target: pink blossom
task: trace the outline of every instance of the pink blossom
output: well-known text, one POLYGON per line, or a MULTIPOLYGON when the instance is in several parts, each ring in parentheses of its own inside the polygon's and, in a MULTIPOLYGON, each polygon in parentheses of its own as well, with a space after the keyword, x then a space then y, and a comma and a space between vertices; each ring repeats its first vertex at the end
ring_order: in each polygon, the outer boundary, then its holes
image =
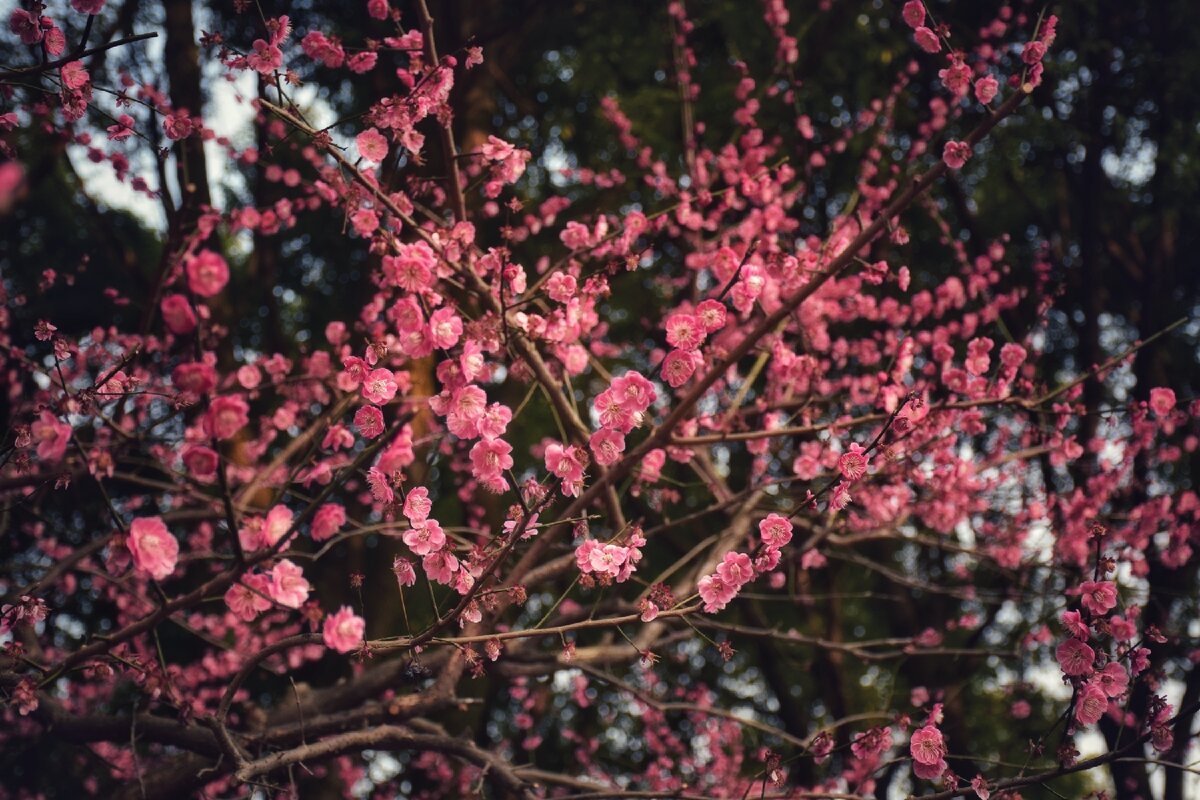
POLYGON ((1090 628, 1083 620, 1080 611, 1068 610, 1063 612, 1061 619, 1064 626, 1071 635, 1079 639, 1086 641, 1090 635, 1090 628))
POLYGON ((80 89, 88 83, 90 78, 87 70, 80 61, 71 61, 61 67, 61 78, 64 86, 69 89, 76 90, 80 89))
POLYGON ((683 350, 693 350, 698 348, 704 341, 706 334, 705 328, 697 317, 691 314, 681 313, 675 313, 668 317, 665 324, 667 342, 674 347, 683 350))
POLYGON ((720 330, 725 327, 727 316, 727 310, 723 303, 714 299, 708 299, 701 302, 696 308, 696 316, 705 332, 710 334, 720 330))
POLYGON ((435 347, 443 349, 450 349, 457 343, 463 332, 462 319, 449 308, 440 308, 430 316, 429 324, 432 341, 435 347))
POLYGON ((615 463, 620 460, 621 456, 625 449, 625 437, 619 430, 605 429, 593 433, 589 440, 589 448, 596 463, 602 466, 607 466, 615 463))
POLYGON ((165 117, 163 125, 164 131, 168 139, 175 140, 180 140, 188 137, 192 134, 195 122, 191 119, 188 110, 178 110, 165 117))
POLYGON ((174 572, 178 557, 179 547, 177 541, 167 528, 161 517, 140 517, 133 520, 129 527, 127 545, 132 555, 134 564, 137 570, 157 580, 164 580, 174 572))
POLYGON ((790 519, 779 514, 771 513, 759 523, 759 533, 765 547, 779 549, 787 545, 792 540, 794 527, 790 519))
POLYGON ((162 299, 161 307, 163 324, 167 324, 167 330, 171 332, 176 336, 186 336, 196 329, 196 312, 192 311, 192 303, 188 302, 186 296, 179 294, 170 294, 162 299))
POLYGON ((38 458, 47 463, 56 463, 64 458, 69 443, 72 430, 71 426, 66 423, 60 422, 54 414, 47 410, 43 410, 31 426, 32 439, 37 443, 36 451, 38 458))
POLYGON ((960 169, 972 155, 971 146, 965 142, 959 141, 949 141, 944 145, 943 156, 943 160, 948 167, 952 169, 960 169))
POLYGON ((387 20, 389 13, 389 5, 388 0, 368 0, 367 5, 368 15, 372 18, 378 20, 387 20))
POLYGON ((205 431, 219 440, 232 439, 242 428, 249 424, 249 406, 242 397, 235 395, 228 395, 215 398, 211 401, 205 420, 205 431))
POLYGON ((583 481, 583 455, 577 446, 564 446, 560 443, 554 442, 545 447, 545 463, 547 468, 552 474, 561 479, 564 494, 568 496, 577 496, 583 481))
POLYGON ((737 594, 736 588, 727 583, 717 574, 703 576, 697 584, 698 593, 704 602, 704 609, 706 613, 714 613, 723 609, 737 594))
POLYGON ((334 503, 327 503, 320 506, 314 515, 311 527, 311 536, 314 541, 319 542, 332 538, 347 520, 345 509, 342 505, 334 503))
POLYGON ((388 150, 388 141, 376 128, 370 128, 358 134, 356 138, 356 143, 359 153, 365 160, 380 164, 387 158, 388 150))
POLYGON ((384 405, 391 401, 396 395, 399 387, 394 374, 390 369, 380 368, 369 372, 363 381, 362 388, 362 395, 368 402, 378 405, 384 405))
POLYGON ((270 589, 270 578, 266 575, 255 573, 248 573, 242 577, 240 582, 232 585, 226 592, 224 596, 225 603, 231 612, 240 619, 247 622, 253 621, 259 614, 271 608, 271 602, 268 596, 270 589))
POLYGON ((844 480, 836 485, 832 492, 829 506, 830 510, 839 511, 845 508, 852 499, 850 492, 849 493, 850 484, 844 480))
POLYGON ((340 653, 347 653, 355 650, 362 644, 365 627, 365 621, 353 612, 349 606, 343 606, 336 612, 326 617, 323 627, 323 640, 326 646, 340 653))
POLYGON ((442 550, 425 556, 422 561, 422 567, 429 579, 444 585, 450 585, 459 569, 459 561, 453 554, 446 550, 442 550))
POLYGON ((840 457, 838 463, 838 469, 844 479, 851 482, 859 480, 866 474, 869 462, 869 458, 864 453, 864 448, 856 443, 850 445, 849 450, 840 457))
POLYGON ((974 89, 976 97, 980 103, 986 105, 991 103, 998 93, 999 85, 997 79, 990 74, 976 80, 974 84, 974 89))
POLYGON ((372 405, 367 405, 359 408, 354 417, 354 426, 365 439, 374 439, 383 433, 385 425, 382 413, 380 409, 372 405))
POLYGON ((1115 698, 1125 693, 1129 683, 1129 675, 1125 668, 1118 662, 1113 661, 1108 663, 1104 668, 1096 673, 1092 680, 1104 693, 1108 698, 1115 698))
POLYGON ((287 533, 291 529, 294 519, 294 513, 283 504, 274 506, 267 514, 259 533, 258 548, 274 547, 287 533))
POLYGON ((929 28, 925 26, 918 26, 914 32, 914 38, 919 47, 927 53, 938 53, 941 49, 941 42, 938 36, 929 28))
POLYGON ((407 559, 397 555, 394 559, 392 569, 400 588, 409 587, 415 585, 417 578, 416 572, 412 563, 407 559))
POLYGON ((1111 581, 1084 581, 1079 588, 1082 605, 1095 616, 1102 616, 1117 605, 1117 595, 1115 587, 1111 581))
POLYGON ((408 492, 403 507, 403 513, 412 526, 418 526, 427 520, 432 508, 432 504, 429 498, 429 493, 427 487, 415 487, 408 492))
POLYGON ((1174 408, 1176 404, 1176 397, 1175 393, 1172 389, 1164 387, 1155 387, 1150 390, 1150 408, 1158 418, 1166 418, 1174 408))
POLYGON ((204 249, 186 261, 186 271, 190 290, 199 297, 212 297, 220 293, 229 281, 230 274, 228 265, 224 258, 214 251, 204 249))
POLYGON ((1082 676, 1090 673, 1095 659, 1095 651, 1088 645, 1078 639, 1070 638, 1058 645, 1056 652, 1056 657, 1064 674, 1070 676, 1082 676))
POLYGON ((181 459, 188 473, 198 478, 210 478, 216 474, 220 456, 213 449, 202 445, 187 445, 182 454, 181 459))
POLYGON ((906 24, 913 28, 918 28, 924 24, 926 13, 922 0, 908 0, 903 7, 902 16, 906 24))
POLYGON ((429 519, 405 531, 402 538, 406 545, 418 556, 425 556, 442 549, 446 542, 446 537, 440 524, 435 520, 429 519))
POLYGON ((1093 683, 1088 682, 1079 693, 1075 705, 1075 718, 1081 725, 1089 726, 1098 722, 1108 708, 1109 699, 1101 688, 1093 683))
POLYGON ((925 765, 936 765, 944 758, 946 751, 943 735, 939 729, 932 725, 926 725, 913 733, 910 742, 910 754, 917 763, 925 765))
POLYGON ((512 447, 502 439, 485 439, 478 442, 471 448, 470 457, 473 465, 472 474, 493 492, 503 492, 507 486, 507 482, 503 477, 503 473, 514 465, 511 455, 512 447))
POLYGON ((724 555, 722 561, 716 568, 716 574, 727 584, 738 589, 754 578, 754 573, 750 557, 746 553, 729 552, 724 555))
POLYGON ((662 367, 662 374, 667 383, 674 388, 681 386, 688 381, 703 362, 701 354, 695 350, 677 350, 670 351, 664 360, 662 367))
POLYGON ((289 608, 300 608, 307 599, 310 591, 310 585, 303 575, 303 571, 298 565, 287 559, 282 559, 273 568, 270 573, 269 595, 279 604, 289 608))

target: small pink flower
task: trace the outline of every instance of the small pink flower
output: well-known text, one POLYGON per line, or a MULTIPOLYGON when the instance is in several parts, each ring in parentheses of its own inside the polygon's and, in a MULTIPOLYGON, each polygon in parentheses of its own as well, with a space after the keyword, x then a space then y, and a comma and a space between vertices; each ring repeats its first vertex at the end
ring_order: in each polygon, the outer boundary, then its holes
POLYGON ((218 397, 212 400, 205 421, 206 432, 220 440, 230 440, 244 427, 249 424, 249 407, 244 399, 237 395, 218 397))
POLYGON ((224 599, 229 610, 240 619, 246 622, 252 621, 261 613, 271 608, 271 602, 267 595, 269 591, 269 580, 268 576, 256 573, 243 576, 242 580, 229 588, 224 595, 224 599))
POLYGON ((737 594, 736 589, 714 574, 704 576, 697 584, 699 594, 704 603, 704 609, 706 613, 714 613, 723 609, 737 594))
POLYGON ((361 617, 357 616, 349 606, 342 606, 337 612, 326 617, 323 627, 323 639, 326 646, 340 653, 347 653, 355 650, 362 644, 365 627, 365 622, 361 617))
POLYGON ((1075 713, 1076 720, 1082 725, 1089 726, 1098 722, 1108 708, 1109 701, 1104 691, 1092 683, 1088 683, 1080 692, 1076 700, 1075 713))
POLYGON ((274 566, 270 573, 269 595, 281 605, 291 608, 300 608, 307 599, 310 591, 310 584, 303 576, 302 569, 289 560, 283 559, 274 566))
POLYGON ((164 131, 167 137, 172 140, 178 140, 186 138, 192 134, 195 122, 191 119, 188 110, 179 110, 166 116, 163 125, 164 131))
POLYGON ((410 587, 416 584, 417 576, 412 563, 406 558, 395 556, 392 569, 400 587, 410 587))
POLYGON ((430 519, 405 531, 402 538, 416 556, 426 556, 443 549, 446 542, 446 537, 442 528, 436 520, 430 519))
POLYGON ((403 513, 412 526, 418 526, 427 520, 432 508, 432 504, 429 498, 429 493, 427 487, 416 487, 409 491, 405 499, 403 513))
POLYGON ((1078 639, 1070 638, 1059 644, 1056 650, 1056 657, 1064 674, 1068 676, 1081 676, 1090 673, 1095 659, 1095 651, 1088 645, 1078 639))
POLYGON ((926 14, 924 4, 921 0, 909 0, 904 6, 902 12, 902 16, 906 24, 915 29, 923 25, 926 14))
POLYGON ((941 49, 941 42, 937 35, 929 28, 925 26, 918 26, 914 32, 914 38, 919 47, 927 53, 938 53, 941 49))
POLYGON ((161 305, 163 324, 167 324, 167 330, 171 332, 176 336, 186 336, 196 329, 196 312, 192 311, 192 303, 188 302, 186 296, 179 294, 173 294, 163 297, 161 305))
POLYGON ((750 557, 744 553, 730 552, 725 554, 722 561, 716 568, 717 575, 727 584, 739 589, 754 577, 752 563, 750 557))
POLYGON ((1097 673, 1093 680, 1108 698, 1114 698, 1124 694, 1128 687, 1129 675, 1125 668, 1119 662, 1111 662, 1097 673))
POLYGON ((291 528, 294 520, 294 513, 283 504, 274 506, 267 514, 259 533, 259 547, 273 547, 284 537, 291 528))
POLYGON ((391 370, 380 368, 371 371, 363 381, 362 394, 368 402, 379 405, 383 405, 391 401, 395 396, 398 390, 398 385, 391 370))
POLYGON ((759 523, 759 533, 765 547, 776 549, 784 547, 791 541, 793 534, 793 524, 789 519, 773 512, 759 523))
POLYGON ((33 439, 37 444, 36 451, 38 458, 48 463, 56 463, 64 458, 70 439, 72 429, 70 425, 59 421, 53 413, 44 409, 30 427, 33 439))
POLYGON ((843 480, 833 489, 829 505, 830 510, 839 511, 845 508, 852 499, 850 492, 849 493, 850 484, 843 480))
POLYGON ((974 84, 974 89, 976 97, 981 103, 987 105, 994 99, 998 92, 999 86, 997 79, 990 75, 977 79, 974 84))
POLYGON ((967 143, 960 141, 949 141, 944 145, 943 156, 943 160, 948 167, 952 169, 960 169, 972 155, 971 147, 967 143))
POLYGON ((625 437, 619 430, 605 429, 592 434, 589 440, 589 447, 596 463, 602 466, 607 466, 615 463, 620 460, 621 456, 625 449, 625 437))
POLYGON ((936 765, 945 757, 946 749, 942 733, 934 725, 927 725, 913 733, 910 742, 910 752, 912 757, 917 763, 925 765, 936 765))
POLYGON ((1117 605, 1117 595, 1115 587, 1111 581, 1085 581, 1080 585, 1081 601, 1084 607, 1088 609, 1094 616, 1102 616, 1117 605))
POLYGON ((864 455, 864 448, 856 443, 850 445, 849 450, 839 458, 838 468, 844 480, 852 482, 859 480, 866 474, 869 462, 868 457, 864 455))
POLYGON ((179 547, 177 541, 169 531, 161 517, 139 517, 130 524, 127 545, 132 555, 135 568, 157 580, 164 580, 174 572, 177 562, 179 547))
POLYGON ((334 536, 347 519, 345 509, 342 505, 334 503, 327 503, 319 507, 313 518, 311 529, 312 539, 317 542, 328 540, 334 536))
POLYGON ((1158 418, 1166 418, 1174 408, 1176 404, 1176 397, 1175 393, 1172 389, 1163 387, 1156 387, 1151 389, 1150 394, 1150 408, 1158 418))
POLYGON ((228 265, 224 258, 214 251, 204 249, 188 260, 186 264, 186 270, 189 287, 194 294, 203 297, 214 297, 225 287, 229 280, 230 274, 228 265))
POLYGON ((198 478, 210 478, 216 474, 219 460, 218 454, 212 449, 206 446, 193 444, 186 447, 183 452, 181 459, 188 473, 198 478))
POLYGON ((387 158, 388 150, 388 141, 376 128, 370 128, 360 133, 356 138, 356 142, 359 153, 364 159, 376 163, 381 163, 387 158))
POLYGON ((453 554, 446 550, 442 550, 423 557, 422 567, 428 578, 438 583, 445 585, 451 584, 459 568, 459 561, 453 554))
POLYGON ((366 405, 359 408, 354 417, 354 426, 365 439, 374 439, 384 432, 384 419, 380 409, 372 405, 366 405))
POLYGON ((80 89, 88 83, 90 78, 87 70, 80 61, 71 61, 61 67, 61 76, 63 85, 72 90, 76 90, 80 89))

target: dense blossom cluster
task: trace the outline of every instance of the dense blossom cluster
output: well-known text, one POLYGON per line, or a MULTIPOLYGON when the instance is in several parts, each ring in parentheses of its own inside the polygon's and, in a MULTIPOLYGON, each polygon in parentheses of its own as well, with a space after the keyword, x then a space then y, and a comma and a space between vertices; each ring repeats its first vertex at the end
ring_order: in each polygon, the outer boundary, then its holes
MULTIPOLYGON (((1082 385, 1127 366, 1136 347, 1065 381, 1038 370, 1043 331, 1005 342, 1004 314, 1036 302, 1049 283, 1013 284, 1006 239, 985 243, 975 255, 947 234, 954 269, 917 276, 905 214, 949 170, 969 170, 973 149, 1041 83, 1056 24, 1005 5, 967 53, 917 0, 899 12, 919 50, 888 90, 843 127, 796 115, 796 151, 759 125, 765 102, 796 100, 787 80, 800 48, 783 0, 763 3, 778 72, 760 83, 739 62, 734 138, 709 143, 703 123, 690 124, 682 167, 641 144, 617 97, 602 104, 637 172, 567 172, 575 188, 639 182, 656 206, 576 214, 566 195, 522 205, 518 191, 532 153, 491 134, 474 152, 457 153, 451 122, 455 82, 486 57, 476 46, 438 57, 428 11, 411 21, 384 0, 364 4, 380 35, 357 43, 273 17, 249 43, 206 38, 212 64, 270 86, 253 105, 272 147, 296 157, 286 164, 218 137, 198 109, 177 107, 163 90, 119 76, 119 104, 82 59, 67 61, 61 14, 100 15, 105 3, 75 0, 66 8, 11 11, 11 34, 43 54, 58 91, 5 109, 3 131, 46 125, 149 195, 147 178, 131 176, 128 150, 162 134, 176 154, 215 141, 235 163, 257 164, 284 194, 271 204, 181 209, 145 321, 65 336, 66 319, 26 320, 19 310, 36 287, 5 283, 0 337, 14 425, 0 456, 0 499, 42 508, 85 483, 104 499, 81 545, 35 513, 21 516, 5 552, 21 570, 0 577, 4 740, 109 713, 119 697, 136 692, 147 748, 129 748, 129 734, 86 741, 120 782, 170 766, 175 747, 202 759, 213 796, 239 792, 291 765, 333 756, 348 786, 366 776, 357 751, 414 750, 407 767, 454 797, 487 779, 523 796, 556 795, 514 766, 542 742, 535 717, 563 675, 571 684, 559 707, 589 708, 601 683, 628 696, 649 753, 616 782, 603 766, 598 743, 561 726, 581 769, 558 788, 750 796, 871 796, 888 757, 908 745, 914 778, 958 789, 941 703, 913 703, 928 713, 920 728, 887 700, 873 713, 810 720, 812 731, 777 736, 772 745, 826 768, 804 786, 776 751, 747 749, 740 712, 711 713, 721 693, 700 680, 671 685, 653 667, 660 658, 686 666, 685 636, 732 659, 739 629, 720 620, 759 597, 799 598, 835 560, 896 576, 854 545, 889 539, 954 555, 937 591, 962 601, 943 619, 920 620, 910 635, 869 645, 759 626, 745 629, 867 660, 937 653, 948 637, 997 625, 1032 670, 1057 662, 1067 687, 1065 736, 1110 718, 1163 754, 1173 749, 1178 710, 1165 697, 1160 646, 1173 640, 1172 621, 1138 600, 1148 573, 1193 565, 1200 532, 1200 500, 1194 491, 1136 491, 1138 469, 1172 464, 1197 448, 1196 409, 1162 386, 1114 411, 1109 429, 1083 427, 1082 385), (238 264, 222 237, 248 231, 268 237, 296 227, 299 214, 324 213, 371 256, 365 303, 354 318, 332 322, 296 352, 259 353, 235 346, 223 304, 238 282, 238 264), (464 740, 448 744, 436 717, 457 707, 459 678, 493 671, 509 679, 518 741, 504 758, 464 740), (333 127, 316 128, 287 96, 295 72, 319 68, 365 76, 387 63, 397 87, 333 127), (817 234, 801 223, 809 177, 846 153, 848 141, 864 141, 854 202, 817 234), (361 601, 363 577, 339 575, 323 559, 370 538, 396 575, 383 592, 402 609, 404 629, 383 628, 361 601), (245 682, 259 667, 275 677, 334 655, 361 655, 345 684, 260 707, 245 682), (1057 597, 1023 633, 984 616, 975 570, 1023 576, 1012 585, 1057 597), (655 285, 657 315, 626 331, 607 313, 613 295, 655 285), (897 106, 932 63, 940 88, 913 131, 897 131, 897 106), (192 635, 203 654, 165 663, 156 633, 169 621, 192 635), (1065 472, 1087 458, 1092 468, 1059 495, 1027 475, 1027 463, 1065 472), (64 636, 80 596, 107 609, 104 628, 64 636), (448 179, 393 181, 391 170, 442 158, 448 179), (712 533, 670 542, 671 532, 720 513, 712 533), (334 583, 356 589, 358 606, 328 600, 334 583), (636 686, 603 671, 640 662, 636 686), (551 419, 558 437, 529 438, 551 419), (429 593, 430 615, 409 617, 429 593), (555 258, 523 256, 534 243, 555 258)), ((682 98, 698 97, 687 8, 669 4, 682 98)), ((1014 774, 988 768, 968 784, 984 800, 1014 774)), ((0 213, 16 202, 15 181, 0 178, 0 213)), ((22 156, 6 132, 2 152, 22 156)))

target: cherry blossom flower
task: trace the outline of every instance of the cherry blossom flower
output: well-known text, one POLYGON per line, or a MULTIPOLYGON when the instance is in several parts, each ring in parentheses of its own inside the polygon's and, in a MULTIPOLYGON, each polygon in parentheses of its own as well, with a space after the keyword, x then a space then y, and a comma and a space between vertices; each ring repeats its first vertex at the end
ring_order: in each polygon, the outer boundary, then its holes
POLYGON ((949 141, 944 145, 943 156, 943 160, 948 167, 952 169, 960 169, 972 155, 971 147, 967 143, 959 141, 949 141))
POLYGON ((1167 418, 1176 405, 1176 397, 1175 393, 1172 389, 1164 387, 1155 387, 1150 390, 1150 408, 1158 418, 1167 418))
POLYGON ((358 134, 356 138, 356 143, 359 153, 365 160, 380 164, 387 158, 388 148, 388 141, 376 128, 370 128, 358 134))
POLYGON ((446 543, 446 537, 440 525, 436 520, 428 519, 404 532, 402 537, 405 544, 409 546, 413 553, 419 556, 426 556, 442 549, 446 543))
POLYGON ((1117 605, 1117 593, 1114 585, 1108 581, 1085 581, 1080 585, 1079 590, 1082 604, 1093 616, 1102 616, 1117 605))
POLYGON ((138 571, 148 575, 156 580, 164 580, 174 572, 178 558, 179 548, 178 542, 168 529, 161 517, 140 517, 133 520, 129 527, 127 545, 133 558, 134 565, 138 571))
POLYGON ((311 526, 311 536, 314 541, 319 542, 332 538, 347 520, 345 509, 342 505, 335 503, 327 503, 320 506, 314 515, 311 526))
POLYGON ((69 443, 72 430, 70 425, 59 421, 52 412, 43 410, 31 426, 33 440, 37 443, 36 450, 38 458, 48 463, 56 463, 64 458, 69 443))
POLYGON ((385 428, 383 416, 380 409, 372 405, 366 405, 359 408, 354 417, 354 426, 365 439, 373 439, 382 434, 385 428))
POLYGON ((1071 638, 1064 641, 1057 646, 1056 657, 1065 675, 1072 676, 1080 676, 1090 674, 1095 660, 1095 651, 1087 644, 1075 638, 1071 638))
POLYGON ((281 559, 272 569, 270 573, 269 593, 272 599, 284 606, 290 608, 300 608, 307 599, 310 591, 310 584, 303 576, 303 571, 299 566, 287 559, 281 559))
POLYGON ((792 539, 794 526, 789 519, 778 514, 772 513, 759 522, 759 533, 764 546, 768 548, 779 549, 787 545, 792 539))
POLYGON ((323 626, 323 640, 326 646, 340 653, 346 653, 354 651, 362 644, 365 627, 365 621, 353 612, 349 606, 342 606, 338 611, 326 617, 323 626))
POLYGON ((910 754, 917 763, 925 765, 936 765, 944 758, 946 751, 944 739, 940 730, 932 725, 926 725, 913 733, 910 740, 910 754))
POLYGON ((186 261, 186 270, 189 288, 195 295, 206 298, 215 296, 221 292, 229 281, 230 273, 228 265, 224 258, 216 252, 205 249, 186 261))
POLYGON ((1079 693, 1075 706, 1075 719, 1082 725, 1089 726, 1098 722, 1108 708, 1109 698, 1102 689, 1090 681, 1079 693))
POLYGON ((403 514, 414 527, 422 524, 427 520, 432 508, 432 504, 429 498, 429 493, 427 487, 413 487, 406 496, 403 508, 403 514))
POLYGON ((850 482, 859 480, 866 474, 869 462, 869 458, 864 453, 864 447, 855 443, 850 445, 849 450, 838 459, 838 469, 844 479, 850 482))

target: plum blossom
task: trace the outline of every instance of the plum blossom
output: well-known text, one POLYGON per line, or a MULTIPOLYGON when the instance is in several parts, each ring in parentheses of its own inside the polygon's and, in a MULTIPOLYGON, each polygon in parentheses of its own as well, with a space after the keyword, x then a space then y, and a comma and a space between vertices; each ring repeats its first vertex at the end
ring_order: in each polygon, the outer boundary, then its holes
POLYGON ((323 626, 323 640, 326 646, 340 653, 347 653, 355 650, 362 644, 365 627, 365 621, 353 612, 349 606, 342 606, 338 611, 326 617, 323 626))
POLYGON ((218 295, 229 281, 230 273, 226 260, 219 254, 211 250, 204 249, 188 260, 185 267, 187 275, 189 289, 197 296, 208 298, 218 295))
POLYGON ((156 580, 164 580, 174 572, 178 558, 179 548, 178 542, 170 532, 161 517, 140 517, 133 520, 129 527, 127 545, 132 555, 135 568, 140 572, 148 575, 156 580))
POLYGON ((1056 657, 1064 674, 1070 676, 1081 676, 1091 673, 1093 664, 1095 660, 1095 651, 1087 644, 1075 638, 1070 638, 1059 644, 1056 650, 1056 657))
POLYGON ((303 571, 299 566, 287 559, 281 559, 272 569, 270 573, 269 595, 279 604, 289 608, 300 608, 307 599, 310 591, 310 584, 303 576, 303 571))

